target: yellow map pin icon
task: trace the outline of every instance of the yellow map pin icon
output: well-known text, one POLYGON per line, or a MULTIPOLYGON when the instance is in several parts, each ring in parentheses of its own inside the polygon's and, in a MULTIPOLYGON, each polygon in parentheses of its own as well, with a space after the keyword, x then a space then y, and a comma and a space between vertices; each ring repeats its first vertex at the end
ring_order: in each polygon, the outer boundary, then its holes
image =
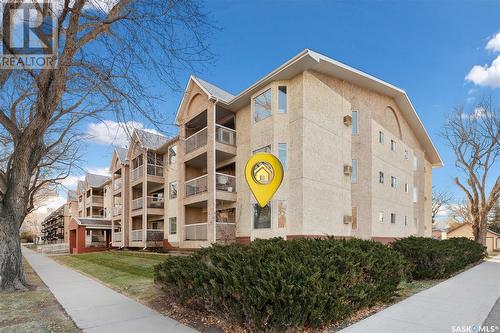
POLYGON ((256 200, 261 207, 265 207, 278 189, 283 179, 283 168, 279 159, 272 154, 260 152, 253 155, 247 162, 245 169, 245 178, 256 200))

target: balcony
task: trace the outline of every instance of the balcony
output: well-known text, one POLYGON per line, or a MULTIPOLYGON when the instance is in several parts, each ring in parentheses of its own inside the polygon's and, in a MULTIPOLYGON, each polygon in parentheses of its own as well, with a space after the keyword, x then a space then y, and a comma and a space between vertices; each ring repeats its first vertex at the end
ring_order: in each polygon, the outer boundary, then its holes
POLYGON ((133 242, 142 241, 143 239, 143 230, 141 229, 139 230, 132 230, 131 233, 131 241, 133 242))
POLYGON ((132 210, 136 210, 144 208, 143 207, 143 199, 141 196, 140 198, 134 199, 132 201, 132 210))
POLYGON ((154 208, 163 209, 164 207, 164 198, 160 197, 157 197, 149 196, 145 199, 147 199, 147 207, 150 208, 154 208))
POLYGON ((147 174, 152 176, 163 177, 163 167, 164 166, 160 165, 147 164, 147 174))
POLYGON ((189 180, 185 182, 185 187, 186 197, 192 196, 200 193, 207 192, 207 176, 206 174, 199 177, 189 180))
POLYGON ((132 170, 131 175, 132 181, 136 180, 143 176, 143 167, 142 165, 132 170))
POLYGON ((185 240, 207 240, 208 223, 197 223, 195 224, 187 224, 184 226, 184 230, 185 240))
POLYGON ((113 242, 121 242, 122 240, 122 232, 113 232, 112 239, 113 242))
POLYGON ((222 191, 230 192, 232 193, 236 192, 236 177, 234 176, 222 173, 216 173, 216 189, 222 191))
POLYGON ((185 153, 187 154, 193 151, 206 145, 207 143, 207 129, 206 127, 185 139, 185 153))
POLYGON ((122 186, 122 178, 117 178, 113 180, 113 190, 116 191, 120 190, 122 186))
POLYGON ((164 231, 161 229, 147 229, 147 235, 146 240, 149 241, 163 241, 164 237, 164 231))
POLYGON ((216 140, 217 142, 229 145, 236 145, 236 131, 233 129, 220 125, 216 124, 216 140))
POLYGON ((122 206, 117 206, 113 208, 113 216, 118 216, 122 215, 122 206))

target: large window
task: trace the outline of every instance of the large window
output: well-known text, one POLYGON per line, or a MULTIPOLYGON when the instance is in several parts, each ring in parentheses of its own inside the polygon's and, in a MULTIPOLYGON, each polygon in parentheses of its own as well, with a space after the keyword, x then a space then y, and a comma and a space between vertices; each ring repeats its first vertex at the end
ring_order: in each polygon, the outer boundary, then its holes
POLYGON ((177 221, 176 217, 170 217, 169 220, 169 233, 170 235, 174 235, 177 234, 177 221))
POLYGON ((271 228, 271 203, 268 203, 264 208, 260 207, 260 205, 256 203, 257 204, 253 204, 253 221, 254 229, 267 229, 271 228))
POLYGON ((358 171, 358 163, 357 159, 352 159, 352 165, 351 182, 353 183, 357 183, 358 171))
POLYGON ((358 111, 352 111, 352 115, 351 113, 352 119, 352 134, 358 134, 358 111))
POLYGON ((287 201, 285 200, 279 200, 278 203, 278 228, 286 228, 287 210, 287 201))
POLYGON ((176 181, 169 183, 169 199, 173 199, 177 198, 177 183, 176 181))
POLYGON ((285 170, 287 169, 287 143, 278 143, 278 157, 282 165, 285 170))
POLYGON ((143 165, 143 155, 141 155, 143 154, 139 155, 134 159, 133 159, 132 163, 133 169, 135 169, 143 165))
POLYGON ((278 113, 287 113, 287 87, 285 86, 279 86, 278 89, 278 113))
POLYGON ((254 116, 253 114, 254 123, 258 122, 262 120, 271 116, 272 114, 272 96, 271 89, 269 89, 264 92, 258 96, 253 99, 253 108, 254 116))

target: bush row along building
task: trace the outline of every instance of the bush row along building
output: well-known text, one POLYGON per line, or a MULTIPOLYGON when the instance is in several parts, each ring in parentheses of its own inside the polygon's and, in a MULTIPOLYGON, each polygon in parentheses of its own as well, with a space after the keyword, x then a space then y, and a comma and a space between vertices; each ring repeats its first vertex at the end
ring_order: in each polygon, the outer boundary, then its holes
POLYGON ((285 238, 334 236, 372 239, 384 242, 411 235, 431 236, 431 209, 432 169, 442 166, 442 161, 405 91, 318 53, 306 49, 237 95, 233 95, 197 77, 190 77, 176 115, 179 136, 171 138, 139 130, 134 132, 128 149, 118 148, 114 151, 110 166, 111 178, 100 178, 90 174, 78 187, 78 220, 81 226, 97 223, 94 219, 109 221, 110 236, 101 224, 100 239, 109 239, 113 247, 131 247, 198 248, 216 242, 249 242, 257 238, 281 237, 285 238), (285 170, 283 183, 270 203, 264 209, 257 205, 245 181, 244 166, 250 155, 262 151, 274 153, 281 161, 285 170))

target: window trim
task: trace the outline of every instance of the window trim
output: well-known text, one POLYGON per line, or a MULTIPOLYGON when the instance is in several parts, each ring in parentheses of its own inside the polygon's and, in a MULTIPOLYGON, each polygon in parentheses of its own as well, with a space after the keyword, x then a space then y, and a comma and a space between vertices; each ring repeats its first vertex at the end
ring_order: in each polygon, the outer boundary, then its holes
POLYGON ((379 171, 379 184, 384 184, 385 182, 385 178, 384 173, 383 171, 379 171))
POLYGON ((351 117, 352 121, 351 126, 351 134, 354 135, 359 135, 359 114, 358 110, 351 110, 351 117), (356 116, 353 115, 356 114, 356 116))
POLYGON ((286 142, 282 142, 277 144, 277 148, 278 158, 280 161, 282 165, 284 170, 287 170, 288 166, 288 145, 286 142), (281 146, 284 145, 285 147, 284 152, 285 150, 285 162, 284 164, 280 156, 280 152, 284 149, 280 149, 280 145, 281 146))
POLYGON ((250 210, 251 216, 251 220, 252 230, 272 230, 273 228, 273 207, 272 209, 273 204, 273 200, 272 200, 265 206, 269 206, 270 210, 270 226, 266 228, 255 228, 254 213, 255 205, 258 205, 258 203, 254 201, 251 202, 251 212, 250 210))
POLYGON ((396 218, 397 220, 396 213, 391 213, 390 218, 391 225, 392 224, 396 224, 396 218))
POLYGON ((395 176, 391 176, 391 187, 395 189, 397 188, 397 178, 395 176))
POLYGON ((178 229, 177 217, 175 216, 171 217, 169 217, 168 220, 169 224, 168 225, 168 231, 169 235, 177 235, 178 229), (176 225, 175 231, 176 232, 172 233, 171 226, 171 219, 175 219, 175 227, 176 225))
POLYGON ((384 132, 379 130, 379 143, 383 145, 384 143, 384 132))
POLYGON ((176 181, 171 181, 173 182, 169 182, 168 190, 169 194, 169 200, 172 200, 177 198, 178 196, 178 182, 176 181), (171 188, 172 184, 174 184, 174 182, 176 186, 176 190, 175 197, 172 197, 171 188))
POLYGON ((352 159, 351 162, 351 166, 352 170, 351 175, 351 183, 356 184, 358 181, 358 160, 356 159, 352 159))
POLYGON ((380 224, 381 223, 383 224, 385 219, 385 215, 384 211, 379 211, 379 216, 378 220, 380 224))
POLYGON ((390 145, 391 151, 396 152, 396 141, 393 139, 391 139, 390 145))

